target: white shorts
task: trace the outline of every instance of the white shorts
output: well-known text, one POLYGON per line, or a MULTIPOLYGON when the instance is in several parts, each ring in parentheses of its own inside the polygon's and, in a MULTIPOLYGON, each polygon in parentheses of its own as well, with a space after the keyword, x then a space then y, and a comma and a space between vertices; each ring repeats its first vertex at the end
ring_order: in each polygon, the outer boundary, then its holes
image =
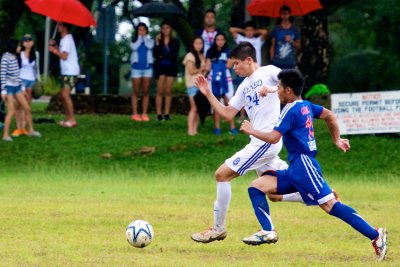
POLYGON ((143 70, 137 69, 133 69, 132 67, 131 72, 131 78, 143 78, 141 77, 151 78, 153 75, 153 70, 152 68, 146 69, 141 69, 143 70))
POLYGON ((241 150, 236 153, 225 161, 228 167, 242 176, 248 171, 252 170, 256 170, 258 176, 266 171, 271 170, 282 170, 287 168, 288 166, 285 161, 281 160, 278 155, 282 147, 282 139, 279 142, 275 144, 256 142, 251 143, 247 145, 241 150))

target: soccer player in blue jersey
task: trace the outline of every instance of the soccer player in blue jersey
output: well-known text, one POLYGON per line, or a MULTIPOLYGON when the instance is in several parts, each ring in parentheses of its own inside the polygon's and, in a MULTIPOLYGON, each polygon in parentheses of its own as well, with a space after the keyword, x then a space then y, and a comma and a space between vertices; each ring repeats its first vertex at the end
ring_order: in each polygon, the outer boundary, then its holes
POLYGON ((304 76, 296 69, 282 70, 278 75, 278 88, 266 87, 259 93, 263 96, 278 91, 280 102, 286 104, 272 132, 265 132, 254 129, 250 122, 244 121, 241 127, 243 132, 266 142, 274 144, 283 137, 283 142, 288 152, 289 169, 276 171, 276 176, 265 175, 254 180, 248 190, 256 216, 262 227, 261 231, 243 239, 244 243, 251 245, 259 245, 265 243, 274 243, 278 241, 278 236, 273 226, 265 194, 284 194, 299 191, 305 201, 309 205, 319 205, 325 212, 342 220, 350 225, 356 230, 371 240, 376 253, 377 261, 383 261, 387 252, 386 241, 387 232, 385 228, 374 228, 369 224, 352 208, 336 200, 331 189, 323 177, 320 166, 315 158, 317 150, 316 142, 314 134, 313 119, 316 118, 325 120, 335 145, 341 150, 345 152, 350 149, 349 140, 341 138, 338 124, 333 112, 323 107, 301 99, 304 82, 304 76))

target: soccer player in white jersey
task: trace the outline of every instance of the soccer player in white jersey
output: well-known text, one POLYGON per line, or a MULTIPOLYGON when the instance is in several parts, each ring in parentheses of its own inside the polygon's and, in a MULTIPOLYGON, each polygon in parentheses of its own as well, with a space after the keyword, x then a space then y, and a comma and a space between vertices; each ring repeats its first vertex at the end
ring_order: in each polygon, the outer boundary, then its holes
MULTIPOLYGON (((248 42, 242 42, 233 48, 230 55, 233 63, 233 69, 239 76, 246 77, 234 95, 229 102, 228 106, 223 105, 219 101, 213 94, 205 77, 201 75, 197 77, 196 84, 200 91, 206 96, 212 107, 215 111, 228 120, 233 119, 238 112, 244 107, 250 120, 256 129, 263 131, 271 131, 279 117, 280 111, 280 104, 277 92, 260 99, 259 92, 263 87, 276 87, 278 82, 277 76, 280 71, 277 67, 270 65, 261 68, 256 62, 256 52, 254 47, 248 42)), ((231 198, 231 188, 230 181, 236 177, 244 175, 247 171, 256 170, 258 175, 270 170, 286 169, 288 164, 280 159, 278 155, 282 147, 282 142, 280 141, 275 144, 268 143, 251 136, 251 142, 241 150, 225 161, 217 170, 215 174, 217 185, 217 198, 214 204, 214 226, 205 231, 191 235, 193 240, 199 242, 206 243, 218 240, 223 240, 226 236, 225 221, 231 198)))
MULTIPOLYGON (((278 170, 275 176, 264 175, 253 181, 248 190, 256 216, 261 225, 262 229, 253 235, 242 239, 246 244, 255 245, 277 242, 278 236, 273 226, 265 193, 283 193, 299 191, 308 204, 317 204, 327 213, 342 220, 366 237, 371 240, 378 261, 384 260, 387 251, 386 240, 386 228, 373 228, 351 207, 337 201, 332 191, 323 176, 319 163, 315 158, 317 151, 313 122, 314 118, 325 120, 335 146, 346 153, 350 148, 349 140, 341 138, 338 123, 333 112, 319 105, 301 99, 304 82, 304 76, 297 69, 286 69, 278 74, 279 81, 278 88, 279 97, 282 104, 286 104, 273 130, 265 131, 257 130, 258 126, 251 124, 248 120, 242 123, 241 130, 248 134, 270 143, 280 143, 282 138, 288 152, 289 168, 285 170, 278 170)), ((271 91, 267 89, 259 93, 268 96, 271 91)), ((273 90, 272 94, 276 94, 277 90, 273 90)))

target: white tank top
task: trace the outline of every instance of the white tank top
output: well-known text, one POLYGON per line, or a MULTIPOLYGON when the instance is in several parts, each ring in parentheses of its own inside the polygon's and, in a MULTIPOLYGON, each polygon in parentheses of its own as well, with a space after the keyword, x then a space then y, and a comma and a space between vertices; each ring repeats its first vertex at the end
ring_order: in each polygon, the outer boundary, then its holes
POLYGON ((25 53, 24 51, 21 51, 21 66, 20 75, 21 79, 33 81, 36 79, 35 74, 35 70, 36 66, 35 65, 35 61, 29 62, 29 58, 26 58, 25 53))

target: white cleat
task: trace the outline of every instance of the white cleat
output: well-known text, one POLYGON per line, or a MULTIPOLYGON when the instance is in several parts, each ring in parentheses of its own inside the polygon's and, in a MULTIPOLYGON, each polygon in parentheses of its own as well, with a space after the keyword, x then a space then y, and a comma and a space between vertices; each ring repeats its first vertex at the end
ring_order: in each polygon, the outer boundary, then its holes
POLYGON ((218 240, 218 241, 223 240, 226 238, 227 234, 225 230, 221 231, 218 231, 211 227, 205 231, 198 233, 193 234, 191 237, 193 241, 204 243, 209 243, 218 240))
POLYGON ((384 228, 377 229, 379 236, 375 239, 372 242, 376 255, 376 260, 379 261, 379 262, 384 260, 387 252, 387 230, 384 228))
POLYGON ((276 231, 272 230, 273 231, 268 231, 260 230, 260 231, 250 236, 243 239, 242 241, 247 244, 257 246, 257 245, 266 244, 276 243, 278 240, 278 235, 276 231))

